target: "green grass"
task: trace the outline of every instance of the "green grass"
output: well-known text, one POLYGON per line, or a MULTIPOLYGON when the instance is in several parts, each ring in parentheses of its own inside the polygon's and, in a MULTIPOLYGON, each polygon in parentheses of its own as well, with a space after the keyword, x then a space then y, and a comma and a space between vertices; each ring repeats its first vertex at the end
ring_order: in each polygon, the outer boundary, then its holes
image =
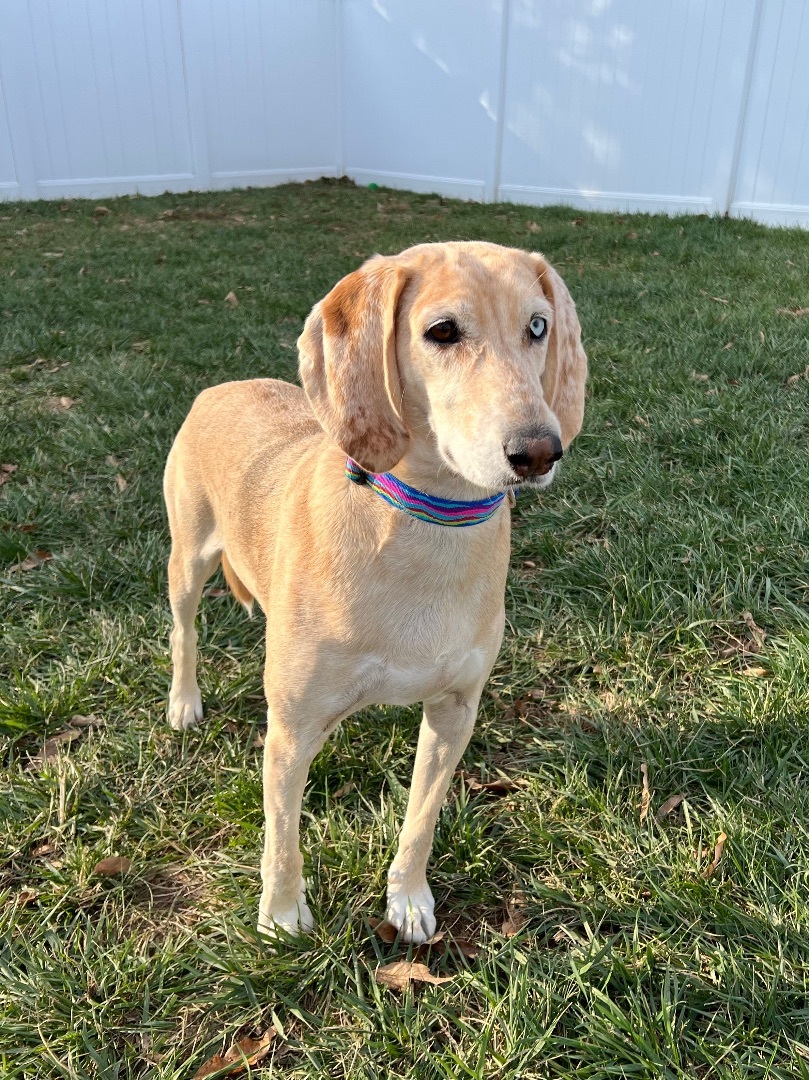
POLYGON ((0 462, 18 466, 0 489, 0 1064, 3 1078, 184 1078, 234 1038, 277 1024, 273 1053, 252 1074, 315 1078, 809 1078, 809 377, 787 382, 809 364, 809 318, 778 312, 809 305, 809 234, 711 218, 586 215, 565 209, 483 206, 324 182, 264 191, 109 200, 103 213, 90 203, 0 205, 0 462), (519 778, 518 788, 500 796, 454 784, 439 822, 431 874, 441 927, 481 943, 477 959, 433 958, 431 968, 455 979, 402 994, 375 985, 374 968, 404 951, 376 939, 368 921, 383 910, 384 877, 401 819, 418 721, 416 710, 375 709, 349 720, 312 767, 303 825, 317 934, 274 955, 255 935, 261 837, 260 760, 262 629, 225 596, 204 600, 199 623, 206 726, 184 738, 167 729, 167 531, 159 492, 164 455, 196 392, 223 379, 295 375, 295 340, 310 306, 368 254, 451 237, 543 249, 565 278, 578 304, 592 370, 585 428, 550 492, 517 500, 506 641, 463 766, 470 774, 519 778), (42 765, 30 760, 77 712, 103 720, 42 765), (500 933, 509 900, 522 896, 526 925, 512 938, 500 933), (110 853, 132 859, 124 877, 100 878, 91 869, 110 853), (640 822, 641 763, 648 765, 652 810, 640 822), (14 568, 37 548, 54 557, 28 572, 14 568), (728 837, 717 871, 704 875, 721 831, 728 837), (686 801, 660 822, 655 812, 675 793, 686 801))

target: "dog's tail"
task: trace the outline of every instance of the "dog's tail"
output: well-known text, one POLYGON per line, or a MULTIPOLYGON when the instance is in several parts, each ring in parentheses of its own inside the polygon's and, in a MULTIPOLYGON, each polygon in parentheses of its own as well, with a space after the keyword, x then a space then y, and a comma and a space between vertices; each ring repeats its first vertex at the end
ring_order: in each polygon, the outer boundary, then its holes
POLYGON ((222 568, 226 582, 234 596, 245 608, 252 618, 254 598, 237 575, 229 561, 224 551, 221 555, 222 568))

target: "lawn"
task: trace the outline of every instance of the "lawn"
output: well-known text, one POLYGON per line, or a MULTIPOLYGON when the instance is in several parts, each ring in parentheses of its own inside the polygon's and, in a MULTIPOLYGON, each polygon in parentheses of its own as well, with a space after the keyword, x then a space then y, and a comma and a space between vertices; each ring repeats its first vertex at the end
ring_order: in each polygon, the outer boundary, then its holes
POLYGON ((270 190, 81 202, 0 205, 0 1073, 5 1078, 190 1078, 211 1055, 274 1027, 268 1054, 251 1074, 303 1078, 809 1078, 809 234, 731 220, 583 214, 569 209, 484 206, 325 181, 270 190), (376 969, 408 954, 374 932, 409 781, 419 711, 378 707, 346 722, 314 764, 304 805, 303 839, 317 933, 273 953, 255 933, 261 839, 262 617, 250 621, 214 578, 199 618, 205 726, 181 736, 164 719, 169 674, 162 466, 174 434, 198 391, 221 380, 269 375, 295 379, 297 336, 310 306, 367 256, 427 240, 479 238, 544 251, 564 276, 578 305, 592 371, 584 429, 550 490, 518 498, 505 636, 473 740, 438 823, 431 878, 444 938, 423 960, 444 982, 395 991, 376 982, 376 969), (122 873, 95 870, 110 855, 130 861, 122 873))

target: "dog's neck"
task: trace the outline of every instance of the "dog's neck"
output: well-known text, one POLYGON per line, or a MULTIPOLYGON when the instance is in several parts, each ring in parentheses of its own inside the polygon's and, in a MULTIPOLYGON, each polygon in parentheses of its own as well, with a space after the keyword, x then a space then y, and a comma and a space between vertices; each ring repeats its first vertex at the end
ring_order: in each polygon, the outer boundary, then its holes
POLYGON ((446 527, 469 527, 486 522, 496 513, 506 497, 505 490, 482 500, 449 500, 413 487, 390 472, 379 474, 368 473, 349 457, 346 463, 346 477, 357 485, 366 485, 390 505, 411 516, 431 524, 446 527))

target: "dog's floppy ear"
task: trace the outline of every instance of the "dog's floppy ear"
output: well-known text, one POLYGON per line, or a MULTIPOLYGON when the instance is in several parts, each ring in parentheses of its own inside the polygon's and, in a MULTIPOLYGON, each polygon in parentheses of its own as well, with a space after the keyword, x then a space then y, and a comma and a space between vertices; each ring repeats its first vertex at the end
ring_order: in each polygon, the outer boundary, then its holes
POLYGON ((407 276, 392 259, 375 258, 341 280, 313 309, 298 340, 301 379, 306 394, 320 424, 342 450, 368 472, 381 473, 393 467, 404 455, 409 439, 400 408, 402 392, 396 358, 396 310, 407 276))
POLYGON ((560 422, 562 445, 566 448, 579 432, 583 421, 587 359, 581 340, 581 329, 574 302, 560 276, 541 255, 539 261, 539 275, 543 290, 553 305, 554 317, 550 333, 545 370, 542 377, 543 392, 546 401, 560 422))

